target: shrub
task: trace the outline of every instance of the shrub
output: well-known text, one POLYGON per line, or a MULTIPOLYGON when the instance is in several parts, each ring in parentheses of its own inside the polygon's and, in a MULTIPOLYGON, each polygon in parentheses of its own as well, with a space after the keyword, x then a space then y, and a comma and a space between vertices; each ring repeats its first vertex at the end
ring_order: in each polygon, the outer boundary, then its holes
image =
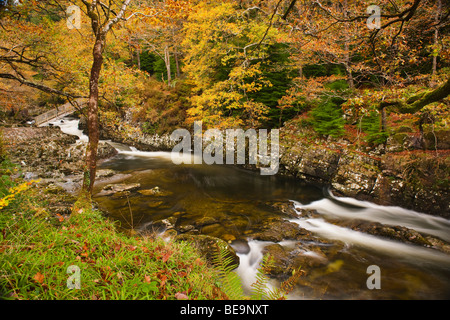
POLYGON ((376 145, 385 143, 388 137, 388 132, 382 132, 381 129, 380 118, 379 114, 375 112, 371 112, 369 115, 362 118, 360 124, 360 129, 368 135, 364 139, 370 144, 376 145))
POLYGON ((317 107, 312 110, 310 114, 312 118, 311 122, 315 131, 322 135, 327 136, 331 136, 336 137, 341 136, 344 132, 344 125, 345 121, 343 117, 343 113, 341 108, 332 102, 326 102, 321 104, 317 107))

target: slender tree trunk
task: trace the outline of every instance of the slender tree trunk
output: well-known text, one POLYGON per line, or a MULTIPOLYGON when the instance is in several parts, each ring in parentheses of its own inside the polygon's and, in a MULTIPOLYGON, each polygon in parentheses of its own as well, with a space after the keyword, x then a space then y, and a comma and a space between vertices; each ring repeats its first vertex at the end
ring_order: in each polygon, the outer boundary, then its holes
POLYGON ((136 51, 137 57, 137 61, 138 69, 141 70, 141 66, 140 53, 140 49, 137 49, 136 51))
POLYGON ((174 55, 176 66, 176 74, 177 78, 180 78, 181 74, 180 65, 179 67, 179 62, 178 51, 176 47, 175 49, 174 55))
POLYGON ((88 106, 87 122, 89 133, 89 139, 86 152, 86 162, 84 172, 83 186, 82 191, 87 195, 91 195, 95 179, 96 172, 97 152, 99 137, 98 99, 99 91, 99 79, 103 61, 103 52, 105 44, 105 35, 100 34, 97 35, 93 50, 93 64, 91 69, 90 82, 89 89, 90 87, 88 106))
POLYGON ((167 81, 169 87, 171 84, 171 73, 170 56, 169 49, 168 45, 166 45, 164 51, 164 58, 166 66, 167 74, 167 81))
MULTIPOLYGON (((344 57, 344 64, 346 69, 347 75, 347 82, 350 88, 353 89, 354 87, 354 81, 351 68, 351 60, 349 46, 350 37, 349 34, 349 23, 345 23, 346 32, 345 30, 344 49, 345 52, 344 57)), ((343 8, 344 12, 344 16, 346 19, 348 15, 347 12, 348 6, 347 1, 344 1, 344 6, 343 8)))
MULTIPOLYGON (((432 71, 432 73, 433 79, 436 74, 437 70, 437 56, 434 51, 437 47, 438 45, 439 29, 437 25, 435 28, 434 36, 433 51, 432 71)), ((441 12, 441 6, 442 8, 441 0, 438 0, 437 3, 437 7, 435 19, 436 25, 439 21, 439 19, 441 12)))

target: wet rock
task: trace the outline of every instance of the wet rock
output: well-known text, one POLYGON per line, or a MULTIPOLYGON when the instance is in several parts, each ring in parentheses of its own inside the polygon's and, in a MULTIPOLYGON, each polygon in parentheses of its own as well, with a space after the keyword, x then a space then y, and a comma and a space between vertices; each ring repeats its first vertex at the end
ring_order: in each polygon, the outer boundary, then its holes
POLYGON ((315 248, 311 251, 302 249, 294 250, 291 254, 291 261, 292 269, 297 269, 295 270, 301 269, 319 267, 327 264, 328 260, 326 256, 322 253, 320 249, 315 248))
POLYGON ((210 225, 219 223, 219 221, 217 218, 209 216, 205 216, 195 222, 195 226, 198 227, 202 227, 210 225))
POLYGON ((84 134, 88 135, 88 129, 87 118, 85 116, 81 115, 79 119, 78 125, 78 129, 83 131, 84 134))
POLYGON ((274 221, 272 219, 268 219, 265 223, 262 231, 252 234, 252 238, 256 240, 266 241, 279 242, 283 240, 299 240, 305 237, 311 235, 307 230, 302 228, 295 223, 290 222, 286 220, 282 220, 274 221))
POLYGON ((164 201, 150 201, 148 202, 147 203, 148 207, 153 208, 159 207, 164 204, 164 201))
POLYGON ((407 228, 408 227, 398 226, 384 225, 380 223, 376 222, 365 221, 359 220, 354 220, 344 223, 341 222, 340 225, 350 228, 354 230, 362 232, 403 242, 408 243, 424 246, 430 246, 432 245, 422 234, 415 230, 407 228))
POLYGON ((146 196, 162 196, 162 197, 171 195, 174 194, 170 191, 164 190, 162 190, 157 186, 151 189, 149 189, 139 190, 138 192, 143 195, 146 196))
POLYGON ((430 236, 425 236, 426 240, 432 245, 432 248, 436 249, 445 253, 450 254, 450 244, 440 239, 430 236))
POLYGON ((274 208, 282 213, 287 216, 293 218, 297 218, 298 216, 297 212, 294 207, 294 204, 291 202, 284 202, 278 201, 274 202, 270 201, 268 202, 266 202, 266 204, 273 208, 274 208))
POLYGON ((292 265, 289 259, 289 253, 279 244, 272 244, 266 246, 262 251, 263 255, 270 255, 269 260, 267 266, 266 264, 265 273, 275 276, 284 274, 288 274, 292 272, 292 265))
POLYGON ((235 239, 237 240, 233 240, 230 245, 238 254, 248 254, 250 251, 250 246, 249 246, 247 241, 242 239, 235 239))
POLYGON ((173 241, 180 242, 187 242, 192 243, 202 256, 204 256, 210 265, 217 265, 215 261, 220 250, 224 250, 225 254, 225 257, 230 258, 232 262, 231 262, 230 266, 237 267, 239 266, 239 262, 240 260, 235 251, 227 242, 223 240, 218 238, 205 235, 182 234, 175 237, 173 241))
POLYGON ((112 197, 113 199, 117 199, 128 198, 131 194, 131 192, 129 191, 117 191, 119 192, 114 192, 112 193, 112 197))
POLYGON ((106 191, 106 194, 112 194, 120 192, 129 191, 135 191, 140 188, 140 184, 138 183, 135 183, 131 184, 110 184, 106 185, 103 189, 103 191, 106 191))
POLYGON ((318 218, 321 216, 319 212, 316 211, 318 210, 310 209, 306 209, 300 208, 302 209, 297 209, 298 213, 298 216, 296 217, 309 218, 318 218))
POLYGON ((143 231, 145 232, 158 233, 163 232, 167 230, 174 229, 176 221, 176 217, 170 217, 166 219, 157 220, 150 223, 145 226, 144 225, 143 231))
POLYGON ((192 232, 197 230, 194 225, 188 224, 184 224, 186 225, 180 225, 176 227, 177 231, 181 233, 183 233, 192 232))
POLYGON ((230 234, 223 234, 222 236, 221 234, 221 239, 224 239, 222 240, 229 242, 227 243, 231 243, 234 240, 236 240, 236 237, 234 235, 230 234))
POLYGON ((96 171, 96 178, 105 178, 114 176, 117 173, 113 170, 109 169, 100 169, 96 171))
POLYGON ((268 245, 262 250, 263 255, 269 255, 268 267, 264 271, 269 275, 277 277, 281 277, 290 276, 294 270, 306 270, 327 265, 329 261, 325 254, 317 247, 307 249, 300 244, 293 248, 283 246, 277 243, 268 245))

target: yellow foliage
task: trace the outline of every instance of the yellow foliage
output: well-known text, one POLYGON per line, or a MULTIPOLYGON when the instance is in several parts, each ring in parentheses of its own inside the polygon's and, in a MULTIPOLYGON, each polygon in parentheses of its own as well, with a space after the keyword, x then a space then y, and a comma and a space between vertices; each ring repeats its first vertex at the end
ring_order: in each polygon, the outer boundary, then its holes
POLYGON ((37 183, 39 181, 33 180, 32 181, 26 182, 19 185, 15 187, 13 187, 8 190, 9 194, 6 196, 0 199, 0 210, 8 206, 10 202, 14 200, 17 195, 23 192, 29 188, 33 183, 37 183))

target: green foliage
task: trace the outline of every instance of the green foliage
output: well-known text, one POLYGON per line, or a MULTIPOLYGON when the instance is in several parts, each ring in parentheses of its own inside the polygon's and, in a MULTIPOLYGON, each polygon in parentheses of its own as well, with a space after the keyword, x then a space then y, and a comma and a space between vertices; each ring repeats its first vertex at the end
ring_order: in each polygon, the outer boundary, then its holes
POLYGON ((237 267, 233 262, 233 258, 226 249, 223 244, 219 243, 217 245, 217 250, 215 250, 214 258, 214 263, 216 267, 218 272, 221 285, 223 290, 227 295, 230 299, 235 300, 242 299, 244 295, 240 278, 235 272, 231 272, 237 267))
POLYGON ((311 112, 311 122, 315 131, 322 135, 327 136, 329 135, 335 137, 341 136, 344 132, 344 124, 343 113, 341 108, 332 102, 328 101, 320 104, 315 108, 311 112))
POLYGON ((348 84, 346 80, 340 79, 342 80, 337 80, 330 83, 325 84, 324 87, 330 90, 337 91, 343 91, 349 88, 348 84))
POLYGON ((376 145, 385 143, 389 135, 388 133, 381 131, 380 116, 377 112, 372 112, 367 116, 363 116, 360 122, 359 126, 362 131, 367 134, 365 138, 366 141, 371 144, 376 145))
POLYGON ((290 119, 294 116, 297 115, 302 108, 302 104, 296 104, 289 108, 282 110, 278 107, 279 100, 283 97, 292 85, 292 80, 298 72, 298 70, 292 67, 291 57, 286 45, 280 44, 274 44, 269 46, 267 56, 262 61, 260 66, 262 71, 261 75, 272 85, 268 86, 264 86, 257 92, 247 94, 248 97, 256 102, 262 103, 269 108, 267 114, 268 119, 264 124, 270 127, 279 125, 280 120, 283 122, 290 119))
MULTIPOLYGON (((151 75, 158 81, 162 81, 163 78, 167 80, 167 71, 164 60, 156 54, 149 51, 145 51, 140 54, 140 60, 141 70, 148 72, 151 75)), ((171 56, 171 72, 172 80, 176 75, 176 64, 175 59, 171 56)))
POLYGON ((320 64, 309 64, 304 66, 303 68, 303 72, 304 76, 308 78, 311 77, 324 77, 334 75, 345 75, 345 69, 342 65, 332 64, 326 64, 322 63, 320 64))

